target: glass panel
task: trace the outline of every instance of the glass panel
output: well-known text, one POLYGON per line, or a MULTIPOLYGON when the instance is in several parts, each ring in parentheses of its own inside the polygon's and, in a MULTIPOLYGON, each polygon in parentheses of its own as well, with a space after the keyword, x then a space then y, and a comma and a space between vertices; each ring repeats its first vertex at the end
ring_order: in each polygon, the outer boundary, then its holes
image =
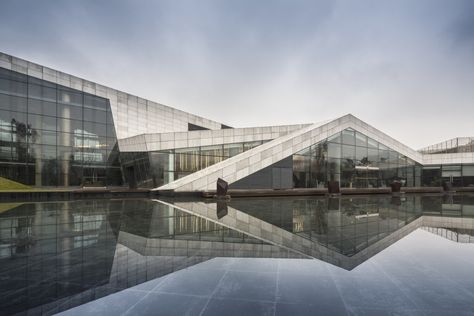
POLYGON ((363 135, 362 133, 356 132, 356 145, 358 146, 362 146, 367 147, 367 136, 363 135))
POLYGON ((54 117, 36 115, 32 114, 28 114, 28 122, 29 126, 33 129, 40 130, 48 130, 55 131, 56 129, 56 118, 54 117))
POLYGON ((441 184, 441 167, 439 166, 427 166, 422 168, 422 185, 425 186, 440 186, 441 184))
POLYGON ((374 164, 379 161, 379 150, 370 148, 368 150, 368 163, 370 164, 374 164))
POLYGON ((53 146, 36 144, 29 147, 28 150, 32 159, 44 159, 42 160, 51 159, 57 159, 56 146, 53 146))
POLYGON ((107 147, 106 139, 105 137, 95 136, 97 135, 84 134, 82 146, 85 149, 106 149, 107 147))
POLYGON ((366 169, 356 169, 355 174, 353 178, 353 183, 351 184, 355 187, 360 188, 364 188, 368 187, 368 170, 366 169))
POLYGON ((17 81, 22 82, 27 82, 27 76, 24 74, 23 74, 3 68, 0 68, 0 78, 5 79, 17 81))
POLYGON ((191 147, 193 148, 188 148, 176 149, 175 152, 176 155, 181 154, 188 154, 199 155, 199 147, 191 147))
POLYGON ((83 174, 82 173, 82 165, 78 165, 71 161, 59 161, 58 172, 59 173, 58 178, 58 185, 63 186, 78 186, 83 184, 82 181, 83 174))
POLYGON ((52 145, 56 145, 56 133, 55 131, 51 131, 37 130, 35 134, 34 135, 30 135, 28 136, 28 140, 30 144, 39 144, 52 145))
POLYGON ((28 97, 34 99, 44 100, 56 103, 56 89, 53 84, 53 87, 49 87, 41 85, 31 84, 31 82, 28 86, 28 97))
POLYGON ((78 120, 73 120, 62 118, 58 118, 58 131, 62 132, 71 133, 78 133, 82 134, 83 132, 83 122, 78 120))
POLYGON ((389 162, 390 154, 389 156, 389 151, 387 150, 379 150, 379 161, 382 162, 387 163, 389 162))
POLYGON ((105 184, 106 168, 94 167, 85 167, 84 165, 83 174, 83 185, 104 186, 105 184))
MULTIPOLYGON (((107 110, 108 103, 107 99, 91 95, 90 95, 86 93, 84 95, 84 106, 85 108, 94 109, 105 111, 107 110)), ((104 122, 105 124, 105 119, 104 122)))
POLYGON ((207 146, 201 147, 201 149, 200 153, 203 157, 205 155, 208 156, 213 156, 222 157, 223 155, 223 150, 222 145, 217 145, 215 146, 207 146))
POLYGON ((178 177, 182 177, 186 173, 190 173, 198 171, 200 168, 200 161, 199 148, 186 148, 180 149, 175 150, 175 169, 178 173, 177 172, 178 177))
POLYGON ((79 106, 71 104, 60 104, 60 102, 57 106, 57 116, 62 118, 75 119, 79 119, 83 117, 83 111, 82 106, 79 106))
POLYGON ((257 141, 253 142, 247 142, 243 144, 244 148, 244 151, 246 151, 253 148, 258 146, 262 144, 262 141, 257 141))
POLYGON ((37 162, 36 167, 36 182, 37 182, 41 181, 41 185, 44 186, 56 186, 57 184, 57 168, 58 170, 57 161, 55 160, 44 160, 46 161, 37 162))
POLYGON ((75 90, 63 87, 61 87, 58 91, 58 102, 60 103, 67 104, 71 104, 75 105, 82 106, 83 102, 83 95, 82 93, 75 90))
POLYGON ((174 171, 174 154, 169 152, 153 152, 151 153, 150 154, 150 162, 152 167, 160 174, 160 170, 165 171, 174 171))
POLYGON ((342 158, 346 159, 355 160, 355 146, 346 145, 342 145, 342 158))
POLYGON ((98 123, 84 121, 84 134, 102 136, 107 136, 107 130, 106 125, 98 123))
POLYGON ((105 124, 107 119, 106 118, 106 111, 104 110, 91 109, 86 107, 84 107, 84 120, 86 121, 97 122, 105 124))
POLYGON ((219 162, 220 162, 225 159, 224 157, 220 156, 215 156, 201 155, 200 160, 200 169, 203 169, 208 167, 219 162))
POLYGON ((27 110, 27 98, 22 97, 12 96, 0 93, 0 109, 17 111, 20 112, 26 112, 27 110))
POLYGON ((341 156, 341 145, 333 143, 328 143, 328 157, 333 158, 340 158, 341 156))
POLYGON ((376 141, 370 138, 368 138, 368 147, 371 148, 377 149, 379 145, 380 144, 376 141))
MULTIPOLYGON (((119 186, 123 184, 122 177, 121 168, 107 168, 106 173, 107 181, 107 185, 112 186, 119 186)), ((160 185, 161 184, 157 184, 155 187, 160 185)))
POLYGON ((442 177, 461 177, 461 167, 460 165, 450 166, 443 165, 442 168, 442 177))
POLYGON ((243 152, 243 144, 241 143, 238 143, 234 144, 224 144, 223 153, 224 156, 226 157, 230 157, 234 156, 243 152))
POLYGON ((328 143, 324 142, 312 146, 312 151, 313 157, 315 157, 317 159, 326 159, 328 156, 328 151, 327 146, 328 148, 328 143))
POLYGON ((474 176, 474 165, 463 165, 463 169, 462 172, 463 176, 474 176))
POLYGON ((368 165, 369 161, 368 156, 368 149, 365 147, 356 147, 356 165, 361 165, 365 166, 368 165))
POLYGON ((340 173, 340 159, 329 158, 328 161, 327 165, 328 171, 331 174, 336 173, 340 173))
POLYGON ((399 159, 399 155, 398 153, 394 151, 390 151, 389 154, 389 163, 394 165, 398 165, 399 159))
POLYGON ((9 80, 1 78, 0 79, 0 93, 2 93, 15 96, 22 96, 26 97, 28 88, 27 83, 23 82, 9 80))
POLYGON ((104 164, 106 161, 106 151, 104 150, 98 150, 84 149, 82 153, 83 159, 84 164, 104 164))
POLYGON ((28 105, 29 113, 44 115, 52 116, 56 116, 56 103, 39 100, 29 99, 28 101, 28 105))
POLYGON ((9 111, 4 110, 0 110, 0 125, 5 126, 12 126, 20 124, 25 124, 27 120, 26 118, 26 114, 24 113, 9 111))
POLYGON ((330 142, 337 143, 341 143, 342 138, 341 137, 341 133, 339 133, 341 132, 337 133, 329 137, 328 137, 327 141, 330 142))
POLYGON ((347 159, 342 159, 341 162, 341 187, 353 187, 355 179, 355 168, 353 160, 347 159))
POLYGON ((351 129, 347 129, 342 131, 342 140, 343 144, 354 145, 355 145, 355 131, 351 129))
POLYGON ((110 124, 108 124, 106 125, 107 133, 107 137, 112 138, 116 138, 116 135, 114 125, 110 124))
POLYGON ((302 155, 298 155, 297 154, 293 155, 293 170, 295 170, 297 172, 309 172, 310 170, 310 157, 302 155))

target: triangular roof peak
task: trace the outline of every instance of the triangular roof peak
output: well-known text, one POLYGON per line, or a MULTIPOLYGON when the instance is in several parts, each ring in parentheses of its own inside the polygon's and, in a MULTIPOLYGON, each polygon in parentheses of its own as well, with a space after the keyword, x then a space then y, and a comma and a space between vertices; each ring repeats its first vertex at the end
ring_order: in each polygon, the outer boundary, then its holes
POLYGON ((331 136, 329 131, 334 131, 333 135, 342 129, 339 127, 343 125, 347 128, 351 128, 366 135, 367 136, 392 149, 400 153, 421 164, 423 162, 421 153, 413 149, 397 140, 392 137, 360 119, 354 115, 350 113, 348 113, 325 124, 328 128, 328 137, 331 136))

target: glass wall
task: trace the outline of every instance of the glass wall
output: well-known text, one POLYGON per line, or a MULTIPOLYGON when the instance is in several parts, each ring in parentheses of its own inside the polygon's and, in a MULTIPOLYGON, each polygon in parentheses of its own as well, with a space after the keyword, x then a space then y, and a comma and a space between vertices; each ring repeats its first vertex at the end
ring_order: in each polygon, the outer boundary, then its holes
POLYGON ((423 167, 422 178, 422 186, 441 186, 443 182, 450 182, 455 187, 470 187, 474 186, 474 165, 470 164, 459 164, 455 165, 432 165, 423 167))
POLYGON ((32 77, 4 69, 0 69, 0 176, 29 185, 42 186, 121 185, 122 181, 117 142, 109 100, 32 77))
POLYGON ((127 180, 130 184, 134 183, 138 187, 157 187, 168 183, 188 175, 217 163, 260 145, 266 141, 249 142, 187 148, 148 152, 127 152, 121 153, 121 159, 127 180))
POLYGON ((376 141, 352 129, 346 129, 317 144, 311 146, 293 155, 293 172, 294 188, 326 187, 327 181, 339 181, 341 187, 368 188, 387 187, 395 180, 401 181, 403 186, 420 186, 421 180, 421 165, 376 141))
POLYGON ((266 141, 250 142, 198 147, 182 148, 149 152, 124 152, 120 154, 122 164, 125 171, 125 176, 130 186, 154 188, 166 184, 195 172, 213 165, 226 159, 263 144, 266 141))

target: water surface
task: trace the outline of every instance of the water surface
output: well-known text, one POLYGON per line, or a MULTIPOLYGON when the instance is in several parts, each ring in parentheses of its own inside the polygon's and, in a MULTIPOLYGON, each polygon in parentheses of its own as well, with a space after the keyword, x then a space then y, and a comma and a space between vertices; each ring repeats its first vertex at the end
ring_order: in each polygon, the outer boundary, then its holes
POLYGON ((318 197, 234 199, 217 203, 212 200, 154 200, 136 199, 67 201, 57 202, 0 204, 0 298, 1 314, 51 314, 62 312, 69 314, 150 314, 177 315, 266 314, 270 315, 301 314, 371 314, 376 315, 407 314, 472 315, 474 308, 474 278, 471 273, 474 256, 474 195, 415 195, 397 196, 335 197, 318 197))

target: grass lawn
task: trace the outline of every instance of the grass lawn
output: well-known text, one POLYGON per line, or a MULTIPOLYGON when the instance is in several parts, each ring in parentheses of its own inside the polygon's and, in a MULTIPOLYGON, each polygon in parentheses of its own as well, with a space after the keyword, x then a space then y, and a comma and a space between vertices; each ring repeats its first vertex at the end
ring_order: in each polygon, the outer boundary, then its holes
POLYGON ((0 203, 0 213, 8 211, 21 205, 25 203, 0 203))
POLYGON ((35 190, 31 187, 14 181, 1 177, 0 177, 0 190, 3 191, 22 191, 26 190, 28 191, 35 190))
POLYGON ((28 186, 18 182, 14 181, 1 177, 0 178, 0 192, 43 192, 47 191, 48 192, 59 192, 70 191, 75 189, 79 189, 80 188, 75 188, 67 187, 69 188, 59 187, 49 187, 44 188, 28 186))

